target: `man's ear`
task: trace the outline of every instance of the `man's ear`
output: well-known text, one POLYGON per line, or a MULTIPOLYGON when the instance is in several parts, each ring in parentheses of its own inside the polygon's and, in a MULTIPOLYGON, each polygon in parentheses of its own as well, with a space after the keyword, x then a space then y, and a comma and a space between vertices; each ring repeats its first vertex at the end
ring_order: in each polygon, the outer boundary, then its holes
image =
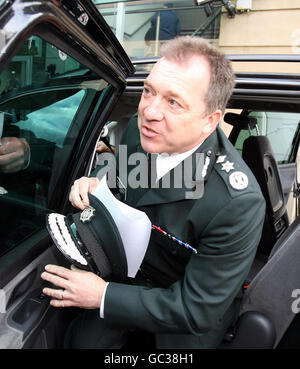
POLYGON ((221 121, 222 115, 222 111, 220 110, 216 110, 216 111, 212 113, 207 116, 207 121, 203 128, 203 133, 210 135, 216 128, 220 121, 221 121))

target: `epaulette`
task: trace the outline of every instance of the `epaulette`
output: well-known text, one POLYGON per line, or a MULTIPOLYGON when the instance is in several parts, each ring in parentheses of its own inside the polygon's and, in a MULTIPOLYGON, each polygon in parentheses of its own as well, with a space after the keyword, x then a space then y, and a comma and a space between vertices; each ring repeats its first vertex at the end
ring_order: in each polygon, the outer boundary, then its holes
POLYGON ((247 191, 249 188, 249 179, 248 174, 245 169, 246 169, 244 165, 238 160, 234 160, 227 154, 217 153, 214 167, 215 169, 223 179, 230 193, 234 196, 238 193, 242 191, 247 191))

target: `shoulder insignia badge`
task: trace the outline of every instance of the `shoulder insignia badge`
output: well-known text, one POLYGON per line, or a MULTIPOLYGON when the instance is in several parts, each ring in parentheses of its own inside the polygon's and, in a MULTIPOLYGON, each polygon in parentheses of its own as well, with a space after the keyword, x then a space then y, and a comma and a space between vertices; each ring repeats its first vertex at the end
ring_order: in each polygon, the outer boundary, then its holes
POLYGON ((228 173, 231 171, 229 170, 234 170, 234 163, 227 160, 226 162, 222 164, 222 170, 224 170, 228 173))
POLYGON ((237 190, 242 190, 247 188, 248 186, 248 178, 246 174, 237 170, 229 175, 229 182, 232 187, 233 188, 237 190))
POLYGON ((95 215, 96 209, 91 206, 89 206, 83 210, 80 216, 80 221, 83 223, 90 222, 91 220, 95 215))
POLYGON ((223 163, 225 160, 227 156, 225 155, 220 155, 217 160, 216 163, 223 163))

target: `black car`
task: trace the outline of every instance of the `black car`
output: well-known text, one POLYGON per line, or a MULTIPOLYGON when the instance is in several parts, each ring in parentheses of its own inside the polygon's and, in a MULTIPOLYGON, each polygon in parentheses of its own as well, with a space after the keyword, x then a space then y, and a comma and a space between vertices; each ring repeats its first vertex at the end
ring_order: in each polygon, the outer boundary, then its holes
MULTIPOLYGON (((156 58, 131 61, 111 30, 91 1, 53 1, 0 0, 0 129, 2 146, 9 137, 30 144, 31 154, 19 170, 0 164, 0 348, 61 348, 65 329, 70 320, 78 313, 77 309, 55 309, 49 306, 49 298, 42 294, 44 283, 40 277, 45 265, 51 263, 69 266, 68 262, 53 245, 45 226, 45 215, 53 211, 65 214, 74 211, 68 200, 69 191, 74 180, 91 172, 97 165, 100 154, 96 152, 97 142, 104 139, 111 146, 117 146, 128 120, 136 111, 144 80, 156 58)), ((297 252, 293 258, 289 249, 297 246, 299 237, 299 171, 300 109, 300 74, 270 73, 236 73, 236 85, 225 116, 224 130, 228 131, 229 138, 240 152, 259 181, 268 206, 263 235, 245 294, 245 303, 238 326, 228 333, 224 339, 223 348, 244 347, 248 348, 299 347, 297 329, 299 324, 297 316, 300 284, 289 284, 289 275, 300 274, 295 267, 297 252), (259 305, 266 301, 283 305, 283 310, 277 309, 275 315, 269 315, 268 304, 259 305), (262 286, 266 279, 268 286, 279 285, 279 296, 262 286), (287 261, 281 256, 283 245, 290 256, 287 261), (275 318, 284 312, 287 317, 278 323, 275 318), (260 298, 254 304, 257 288, 260 298)), ((273 62, 300 62, 300 57, 295 55, 251 56, 231 55, 232 61, 273 62)))

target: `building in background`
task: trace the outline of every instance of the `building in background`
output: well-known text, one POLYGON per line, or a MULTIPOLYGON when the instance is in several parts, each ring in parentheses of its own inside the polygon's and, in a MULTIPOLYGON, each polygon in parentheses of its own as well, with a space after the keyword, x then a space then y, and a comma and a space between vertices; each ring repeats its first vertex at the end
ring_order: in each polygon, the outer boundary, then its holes
MULTIPOLYGON (((172 12, 179 18, 181 35, 196 35, 204 37, 220 47, 227 54, 300 54, 300 0, 231 0, 230 3, 236 7, 236 16, 231 16, 224 6, 229 0, 218 1, 188 0, 175 0, 167 3, 172 7, 172 12)), ((170 11, 165 7, 166 1, 160 0, 152 1, 148 0, 128 1, 94 0, 95 4, 115 33, 129 55, 133 58, 149 56, 149 51, 145 42, 145 36, 151 25, 151 19, 155 14, 170 11)), ((284 68, 288 72, 296 71, 297 66, 291 63, 277 64, 272 64, 267 65, 267 71, 272 72, 284 68)), ((251 66, 247 63, 234 66, 239 70, 245 70, 250 71, 253 67, 257 72, 258 64, 251 66)), ((153 55, 159 55, 158 48, 154 48, 153 55)), ((156 37, 158 43, 160 38, 156 37)))
MULTIPOLYGON (((237 15, 233 18, 228 18, 226 12, 223 10, 220 22, 220 30, 218 44, 223 51, 227 54, 291 54, 300 55, 300 0, 249 0, 245 2, 250 3, 250 9, 240 13, 237 6, 237 15)), ((274 72, 278 71, 295 72, 299 73, 299 63, 266 63, 262 64, 254 63, 235 63, 235 69, 241 71, 257 71, 260 69, 266 72, 274 72)), ((237 1, 234 3, 238 5, 244 1, 237 1)))

